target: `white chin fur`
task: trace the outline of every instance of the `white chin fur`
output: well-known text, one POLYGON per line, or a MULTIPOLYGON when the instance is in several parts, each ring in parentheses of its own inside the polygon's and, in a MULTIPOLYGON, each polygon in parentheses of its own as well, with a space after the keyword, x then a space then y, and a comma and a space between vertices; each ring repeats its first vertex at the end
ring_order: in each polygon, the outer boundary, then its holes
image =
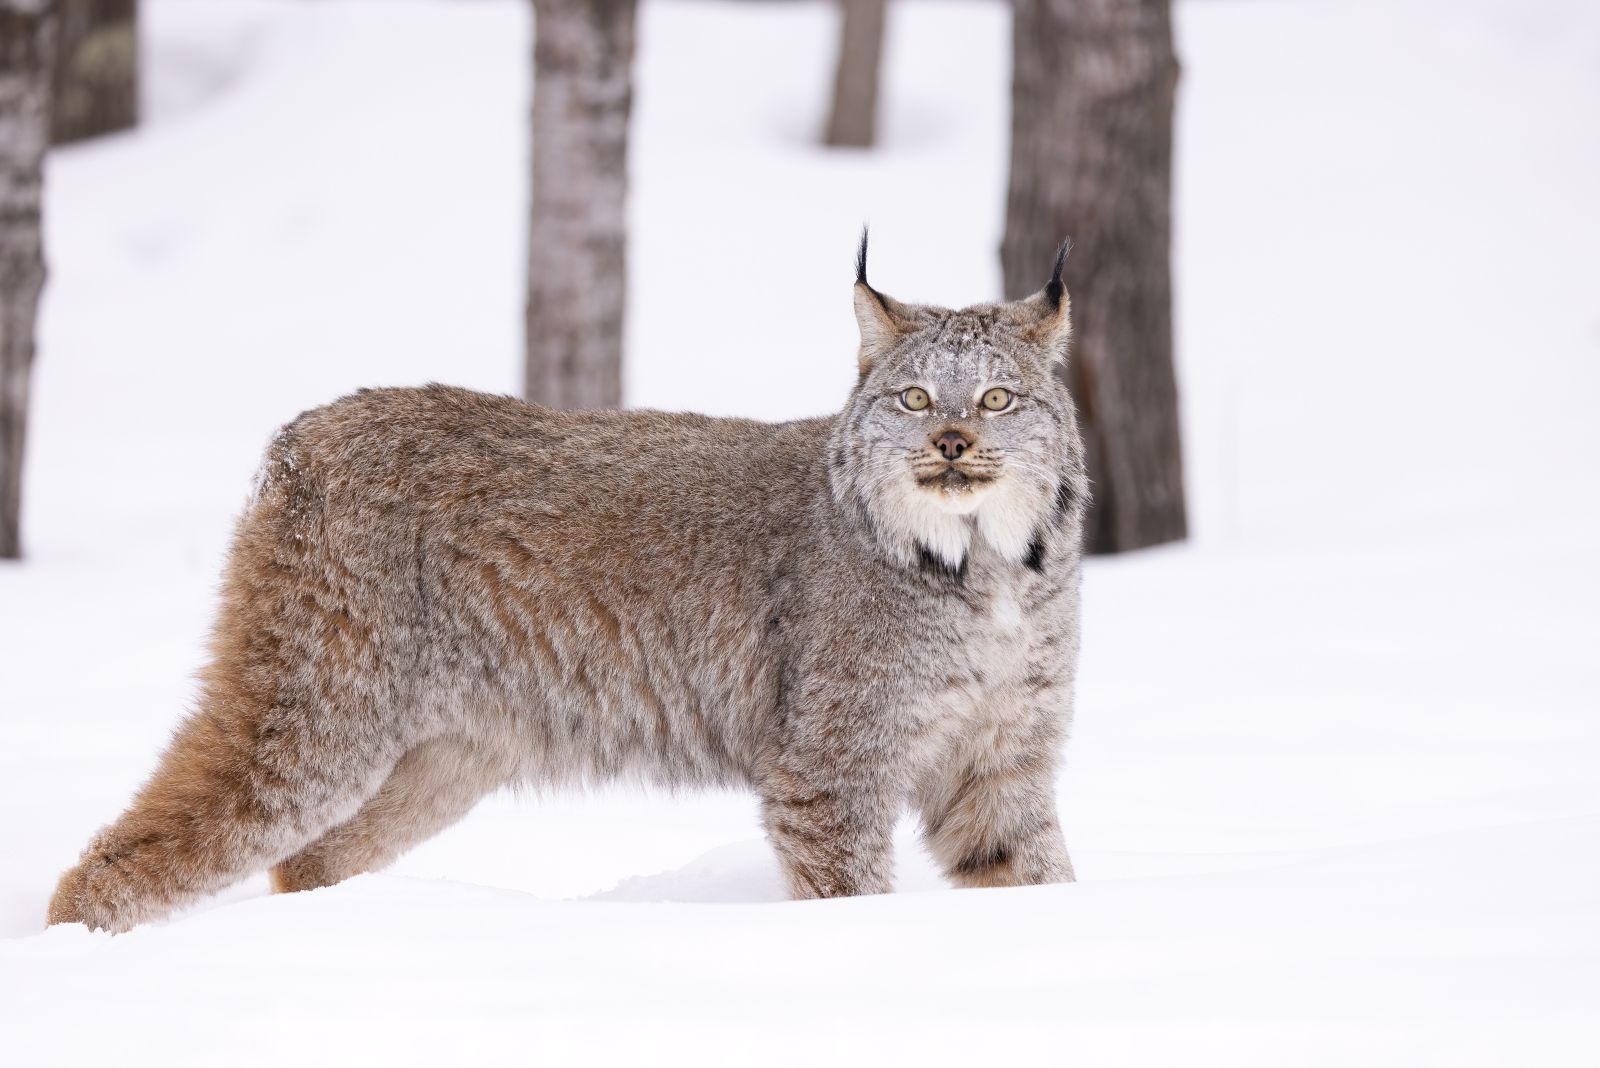
POLYGON ((969 518, 970 507, 965 511, 948 511, 934 494, 921 490, 908 479, 884 487, 873 509, 879 520, 901 543, 901 548, 913 559, 919 545, 953 568, 959 568, 966 558, 974 528, 969 518))
POLYGON ((969 515, 978 510, 982 501, 982 494, 988 487, 970 487, 957 491, 951 491, 941 488, 929 490, 919 489, 918 493, 937 510, 948 515, 969 515))
POLYGON ((1003 480, 984 496, 976 513, 978 530, 985 541, 1006 559, 1014 563, 1023 561, 1027 556, 1040 525, 1041 514, 1048 503, 1037 488, 1018 478, 1012 477, 1003 480))
POLYGON ((929 494, 916 490, 906 510, 908 522, 907 531, 915 542, 919 543, 952 567, 960 567, 969 550, 972 533, 972 526, 965 513, 946 510, 929 494))
POLYGON ((927 550, 951 566, 959 567, 967 556, 975 532, 1008 561, 1021 562, 1028 556, 1044 505, 1036 488, 1013 476, 994 484, 970 488, 958 494, 906 485, 887 495, 881 518, 895 532, 927 550))

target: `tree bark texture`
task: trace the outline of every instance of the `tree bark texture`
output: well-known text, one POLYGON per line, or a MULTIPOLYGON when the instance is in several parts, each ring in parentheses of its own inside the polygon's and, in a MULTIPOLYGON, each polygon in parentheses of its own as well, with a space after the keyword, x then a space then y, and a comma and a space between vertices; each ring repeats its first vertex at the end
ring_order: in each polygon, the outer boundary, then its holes
POLYGON ((838 0, 842 11, 838 59, 832 103, 824 142, 831 146, 871 147, 875 140, 875 127, 884 31, 886 0, 838 0))
POLYGON ((137 21, 138 0, 55 0, 57 12, 57 46, 53 80, 51 143, 61 144, 133 127, 137 123, 139 98, 137 21))
POLYGON ((50 5, 43 0, 0 0, 0 558, 16 559, 21 556, 20 515, 26 421, 37 308, 45 276, 41 230, 42 168, 50 128, 50 87, 54 21, 50 5))
POLYGON ((1007 296, 1015 299, 1036 290, 1047 273, 1054 248, 1068 234, 1076 243, 1063 277, 1072 303, 1075 339, 1066 372, 1080 410, 1094 497, 1085 540, 1091 552, 1117 552, 1184 538, 1186 522, 1173 354, 1170 251, 1173 111, 1178 68, 1173 46, 1169 0, 1015 0, 1012 153, 1002 262, 1007 296))
POLYGON ((625 224, 628 137, 636 0, 535 0, 535 35, 531 212, 527 314, 525 394, 529 400, 563 408, 607 408, 621 405, 622 334, 626 287, 625 224))

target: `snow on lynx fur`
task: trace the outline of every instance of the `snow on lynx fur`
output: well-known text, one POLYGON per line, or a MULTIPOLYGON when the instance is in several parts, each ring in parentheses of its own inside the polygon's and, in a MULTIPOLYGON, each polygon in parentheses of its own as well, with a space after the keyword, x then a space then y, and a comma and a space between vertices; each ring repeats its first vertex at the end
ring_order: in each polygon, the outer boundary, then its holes
POLYGON ((1078 641, 1079 542, 1087 485, 1072 404, 1060 375, 1070 328, 1060 271, 1031 299, 955 311, 894 301, 866 283, 863 235, 854 300, 861 331, 860 379, 840 415, 775 425, 663 412, 565 412, 454 388, 365 390, 294 419, 269 446, 261 480, 234 536, 200 700, 125 813, 95 837, 52 898, 48 920, 122 931, 267 867, 280 891, 320 887, 381 866, 464 815, 485 794, 505 784, 580 785, 630 776, 672 786, 744 785, 760 794, 766 827, 796 897, 881 893, 891 889, 893 823, 908 804, 921 816, 928 847, 959 886, 1000 886, 1072 879, 1052 794, 1059 747, 1070 714, 1078 641))

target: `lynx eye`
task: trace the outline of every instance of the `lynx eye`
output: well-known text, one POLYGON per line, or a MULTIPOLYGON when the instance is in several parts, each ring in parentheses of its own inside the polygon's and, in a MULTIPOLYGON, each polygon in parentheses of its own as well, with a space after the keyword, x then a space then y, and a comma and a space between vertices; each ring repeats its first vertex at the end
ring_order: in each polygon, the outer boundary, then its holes
POLYGON ((912 411, 921 411, 929 407, 930 399, 926 391, 919 387, 912 387, 903 391, 900 396, 900 401, 905 408, 912 411))
POLYGON ((992 411, 1002 411, 1012 403, 1013 395, 1006 389, 997 387, 989 390, 982 396, 982 403, 985 409, 992 411))

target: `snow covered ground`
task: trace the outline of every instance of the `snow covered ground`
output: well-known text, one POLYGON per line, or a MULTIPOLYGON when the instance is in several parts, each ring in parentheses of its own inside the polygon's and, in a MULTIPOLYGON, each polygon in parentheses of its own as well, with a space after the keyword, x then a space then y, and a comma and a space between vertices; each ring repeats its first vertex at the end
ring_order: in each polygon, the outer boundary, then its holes
MULTIPOLYGON (((1073 887, 946 891, 906 827, 897 896, 788 904, 746 796, 498 797, 390 870, 317 893, 271 898, 258 878, 170 923, 118 937, 39 927, 55 877, 129 796, 192 695, 220 557, 264 440, 278 422, 359 385, 447 381, 508 392, 517 386, 530 21, 521 2, 146 2, 149 120, 137 133, 57 152, 47 175, 50 263, 30 456, 25 565, 0 567, 0 1060, 9 1065, 374 1063, 777 1064, 997 1062, 1167 1065, 1600 1064, 1600 419, 1600 13, 1582 0, 1180 3, 1179 332, 1194 540, 1089 566, 1083 685, 1059 801, 1082 881, 1073 887)), ((905 298, 959 303, 996 296, 1006 137, 1007 13, 996 2, 901 3, 892 11, 882 150, 829 153, 813 148, 831 65, 831 7, 646 0, 639 57, 629 367, 632 403, 785 419, 835 408, 851 382, 850 253, 860 220, 874 222, 874 281, 905 298)))

